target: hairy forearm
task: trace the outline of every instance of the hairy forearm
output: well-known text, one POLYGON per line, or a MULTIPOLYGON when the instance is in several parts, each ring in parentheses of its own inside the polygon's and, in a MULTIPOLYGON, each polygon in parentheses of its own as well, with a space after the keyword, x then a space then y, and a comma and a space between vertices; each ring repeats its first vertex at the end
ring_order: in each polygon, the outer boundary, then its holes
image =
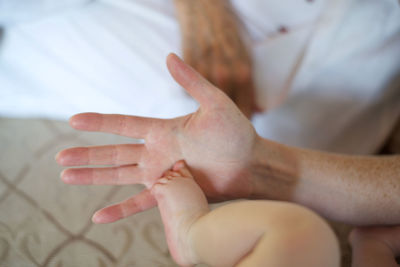
MULTIPOLYGON (((229 11, 231 10, 230 1, 228 0, 194 0, 196 1, 190 0, 174 0, 174 4, 177 12, 178 19, 185 19, 191 16, 194 12, 200 8, 202 9, 206 9, 209 16, 210 15, 214 15, 214 13, 218 13, 220 11, 229 11)), ((218 14, 221 15, 223 14, 218 14)))
POLYGON ((307 206, 330 219, 358 225, 381 224, 400 224, 400 156, 350 156, 296 148, 285 146, 260 138, 255 149, 254 168, 254 198, 267 198, 291 201, 307 206))
POLYGON ((183 37, 184 46, 199 45, 203 42, 208 43, 216 43, 216 38, 222 38, 228 36, 235 39, 229 41, 234 42, 238 42, 239 34, 236 21, 236 16, 229 0, 198 0, 194 1, 190 0, 174 0, 177 17, 183 37), (232 32, 229 36, 227 32, 232 32))

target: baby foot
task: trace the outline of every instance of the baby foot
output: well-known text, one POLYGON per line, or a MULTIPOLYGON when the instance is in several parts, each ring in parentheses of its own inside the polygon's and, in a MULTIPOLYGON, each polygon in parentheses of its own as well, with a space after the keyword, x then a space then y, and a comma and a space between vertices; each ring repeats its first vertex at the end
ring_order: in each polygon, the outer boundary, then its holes
POLYGON ((190 266, 196 263, 195 258, 188 235, 190 228, 197 219, 209 211, 208 203, 204 194, 185 165, 184 161, 180 161, 176 163, 171 171, 167 171, 163 177, 158 180, 151 190, 152 193, 157 200, 165 230, 168 246, 172 256, 177 263, 182 266, 190 266))

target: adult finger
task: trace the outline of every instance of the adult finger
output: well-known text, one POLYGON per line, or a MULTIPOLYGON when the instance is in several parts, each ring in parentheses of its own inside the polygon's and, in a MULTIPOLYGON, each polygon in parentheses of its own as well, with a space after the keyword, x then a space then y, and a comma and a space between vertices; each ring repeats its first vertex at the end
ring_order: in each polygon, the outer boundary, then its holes
POLYGON ((147 135, 149 133, 155 130, 166 121, 161 119, 132 116, 112 114, 88 113, 81 113, 75 115, 71 117, 69 122, 72 127, 79 130, 92 131, 104 132, 111 133, 134 138, 139 138, 144 139, 147 135))
POLYGON ((130 164, 139 163, 141 159, 146 152, 147 151, 145 145, 141 144, 125 144, 121 145, 110 145, 104 146, 82 147, 78 147, 66 149, 58 153, 56 157, 56 161, 61 165, 66 166, 97 165, 126 165, 130 164))
POLYGON ((144 183, 145 177, 145 173, 144 169, 136 165, 129 165, 125 166, 116 167, 100 168, 76 168, 68 169, 64 170, 61 174, 61 178, 64 182, 68 184, 87 185, 114 185, 135 184, 144 183))
POLYGON ((215 95, 218 89, 205 79, 197 72, 192 68, 183 62, 179 57, 172 53, 167 56, 167 66, 172 76, 175 80, 178 83, 195 99, 198 101, 201 106, 205 107, 209 107, 213 104, 215 99, 215 95))
POLYGON ((157 202, 148 189, 145 189, 139 194, 119 203, 102 209, 98 211, 93 215, 92 220, 95 223, 110 223, 127 217, 132 215, 149 209, 157 205, 157 202))

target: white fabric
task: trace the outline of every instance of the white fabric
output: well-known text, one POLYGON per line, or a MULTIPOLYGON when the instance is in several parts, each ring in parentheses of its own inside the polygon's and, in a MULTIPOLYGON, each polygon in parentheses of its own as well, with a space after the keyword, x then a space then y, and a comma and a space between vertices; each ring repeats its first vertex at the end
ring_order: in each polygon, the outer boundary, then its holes
MULTIPOLYGON (((249 34, 249 47, 253 54, 254 66, 254 77, 257 89, 257 101, 264 107, 271 108, 287 95, 285 102, 276 108, 255 116, 253 122, 260 135, 290 145, 350 153, 372 153, 382 144, 400 113, 400 6, 397 0, 358 0, 270 1, 256 0, 248 1, 234 0, 233 4, 249 34), (288 28, 288 33, 278 32, 281 27, 288 28)), ((9 0, 0 0, 0 7, 6 7, 8 12, 0 11, 0 23, 5 27, 0 47, 0 115, 16 117, 41 117, 65 119, 77 112, 90 111, 160 117, 173 117, 194 111, 197 105, 170 77, 165 66, 165 57, 170 52, 181 54, 179 28, 176 20, 172 1, 160 0, 57 1, 9 0), (22 13, 17 3, 36 3, 22 13)))
POLYGON ((7 25, 24 22, 28 22, 39 18, 45 16, 56 14, 59 12, 78 7, 90 2, 92 0, 0 0, 0 25, 7 25))

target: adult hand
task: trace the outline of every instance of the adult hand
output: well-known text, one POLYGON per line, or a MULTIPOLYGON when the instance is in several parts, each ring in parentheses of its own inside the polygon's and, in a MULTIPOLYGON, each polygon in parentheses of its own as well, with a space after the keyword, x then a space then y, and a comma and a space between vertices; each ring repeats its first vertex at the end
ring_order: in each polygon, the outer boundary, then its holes
POLYGON ((251 58, 243 41, 239 30, 237 18, 228 0, 201 0, 195 1, 179 0, 175 0, 175 4, 178 12, 178 19, 181 26, 183 46, 183 54, 185 62, 193 67, 212 83, 222 90, 237 104, 239 108, 247 117, 251 117, 256 108, 254 89, 252 77, 252 65, 251 58))
POLYGON ((400 255, 400 226, 375 226, 373 227, 361 227, 353 229, 349 236, 349 240, 352 247, 352 267, 368 267, 379 266, 390 267, 399 266, 396 260, 400 255))
POLYGON ((253 186, 250 171, 250 164, 254 157, 253 152, 258 136, 250 122, 227 96, 207 81, 191 68, 184 63, 175 55, 171 54, 167 59, 168 69, 176 81, 193 97, 199 102, 200 108, 194 113, 185 116, 172 119, 160 119, 131 116, 90 113, 77 114, 70 119, 70 125, 77 130, 106 132, 145 140, 145 144, 136 144, 114 145, 95 147, 79 147, 63 150, 56 157, 58 163, 64 166, 97 165, 115 165, 108 168, 74 168, 65 170, 61 175, 64 182, 71 184, 143 184, 148 188, 139 194, 118 204, 102 209, 95 214, 93 220, 98 223, 105 223, 112 222, 155 206, 156 202, 148 190, 163 173, 179 160, 184 159, 187 163, 197 182, 210 200, 222 200, 245 197, 249 197, 253 191, 253 186))

